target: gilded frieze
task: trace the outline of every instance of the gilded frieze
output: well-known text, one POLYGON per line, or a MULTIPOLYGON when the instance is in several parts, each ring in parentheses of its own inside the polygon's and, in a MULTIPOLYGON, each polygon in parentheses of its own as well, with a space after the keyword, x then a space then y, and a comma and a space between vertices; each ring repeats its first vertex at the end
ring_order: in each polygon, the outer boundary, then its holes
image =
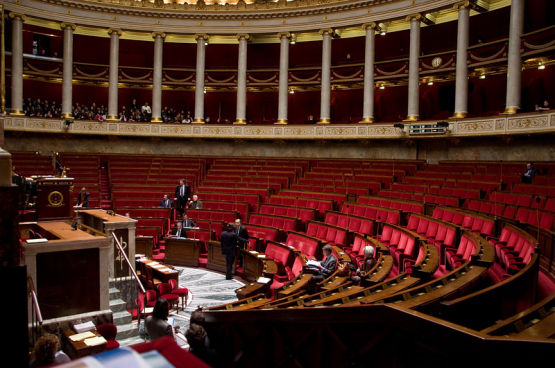
POLYGON ((457 131, 462 133, 463 132, 475 132, 492 131, 494 126, 493 121, 474 121, 470 122, 459 122, 457 127, 457 131))
POLYGON ((509 119, 509 130, 517 130, 535 128, 542 128, 548 126, 548 116, 539 116, 537 117, 532 117, 513 119, 509 119))
POLYGON ((77 132, 84 132, 82 131, 91 132, 104 132, 108 131, 108 124, 101 122, 79 121, 75 121, 71 126, 71 130, 77 132))

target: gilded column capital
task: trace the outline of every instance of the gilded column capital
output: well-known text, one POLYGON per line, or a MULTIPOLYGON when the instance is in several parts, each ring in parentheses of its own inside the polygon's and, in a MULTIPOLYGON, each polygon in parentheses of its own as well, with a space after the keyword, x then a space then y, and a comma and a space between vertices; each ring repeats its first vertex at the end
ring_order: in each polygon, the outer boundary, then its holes
POLYGON ((208 41, 210 37, 206 34, 195 34, 194 36, 196 41, 201 40, 208 41))
POLYGON ((458 2, 453 5, 453 9, 457 10, 461 10, 465 9, 470 8, 470 1, 461 1, 459 2, 458 2))
POLYGON ((251 36, 248 34, 237 34, 236 36, 239 41, 242 40, 250 41, 251 40, 251 36))
POLYGON ((377 32, 381 32, 382 31, 381 26, 374 22, 369 22, 361 25, 361 27, 363 30, 372 29, 377 32))
POLYGON ((334 31, 332 28, 324 28, 319 30, 319 34, 323 36, 328 35, 333 35, 334 31))
POLYGON ((75 31, 77 26, 73 23, 66 22, 62 22, 60 25, 62 30, 69 29, 73 29, 71 30, 75 31))
POLYGON ((277 33, 278 40, 279 38, 280 40, 285 38, 290 40, 291 38, 292 37, 290 32, 281 32, 277 33))
POLYGON ((14 19, 18 19, 24 21, 22 22, 26 21, 26 16, 23 14, 14 12, 10 12, 9 15, 10 18, 14 19))
POLYGON ((109 35, 111 35, 115 33, 116 34, 119 36, 123 35, 122 34, 122 30, 117 28, 109 28, 107 32, 108 32, 109 35))
POLYGON ((419 13, 414 13, 416 14, 413 14, 406 16, 406 21, 417 21, 422 22, 424 21, 424 17, 423 15, 419 13))
POLYGON ((164 39, 166 38, 166 34, 164 32, 156 31, 157 32, 152 32, 152 38, 155 39, 159 38, 164 39))

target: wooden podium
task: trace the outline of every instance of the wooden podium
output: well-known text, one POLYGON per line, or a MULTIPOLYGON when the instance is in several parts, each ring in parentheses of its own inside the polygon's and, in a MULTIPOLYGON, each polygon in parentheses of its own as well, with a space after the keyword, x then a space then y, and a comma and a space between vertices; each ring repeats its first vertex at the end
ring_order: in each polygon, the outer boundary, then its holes
POLYGON ((60 220, 68 220, 73 218, 73 209, 72 205, 73 201, 73 178, 53 178, 39 178, 36 180, 37 184, 37 192, 36 207, 37 221, 60 220))
POLYGON ((165 263, 187 266, 198 267, 199 265, 200 242, 198 240, 186 238, 165 238, 165 263))
POLYGON ((221 247, 221 243, 217 241, 210 241, 206 243, 208 255, 207 258, 207 269, 210 269, 222 272, 226 272, 226 257, 222 253, 221 247))

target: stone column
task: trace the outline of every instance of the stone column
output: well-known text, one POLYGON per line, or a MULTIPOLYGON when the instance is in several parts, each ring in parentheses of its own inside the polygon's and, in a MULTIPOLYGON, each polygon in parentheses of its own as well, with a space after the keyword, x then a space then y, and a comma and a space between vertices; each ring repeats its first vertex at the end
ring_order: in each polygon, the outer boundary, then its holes
POLYGON ((330 124, 331 84, 331 40, 333 29, 329 28, 319 30, 319 33, 323 36, 322 51, 322 61, 321 84, 321 95, 320 118, 317 124, 330 124))
POLYGON ((422 18, 421 14, 408 15, 406 20, 410 22, 410 43, 409 66, 408 104, 408 112, 406 121, 417 121, 419 118, 419 67, 420 45, 420 22, 422 18))
POLYGON ((289 32, 282 32, 277 34, 277 36, 280 40, 280 60, 279 83, 278 117, 276 124, 288 124, 288 79, 289 57, 289 46, 291 35, 289 32))
POLYGON ((455 110, 453 118, 463 118, 467 116, 468 112, 468 76, 467 55, 467 51, 469 44, 469 1, 463 1, 454 5, 454 8, 458 10, 458 26, 457 45, 456 68, 456 85, 455 110))
POLYGON ((521 85, 522 61, 520 49, 521 49, 521 35, 523 34, 524 18, 524 6, 525 0, 513 0, 511 4, 510 25, 509 36, 508 59, 507 84, 506 103, 505 114, 513 114, 517 112, 521 102, 521 85))
POLYGON ((112 121, 119 121, 118 112, 118 85, 119 77, 119 38, 123 32, 119 29, 110 28, 107 33, 111 36, 110 51, 109 83, 109 89, 108 112, 107 120, 112 121))
POLYGON ((209 38, 206 34, 196 34, 195 38, 197 42, 197 56, 196 65, 195 80, 196 84, 195 89, 195 100, 194 119, 193 123, 200 124, 204 124, 204 92, 205 70, 205 55, 206 43, 209 38))
POLYGON ((162 73, 163 51, 163 43, 166 36, 164 32, 153 32, 152 36, 154 39, 154 54, 153 77, 153 83, 152 106, 151 110, 152 112, 151 122, 161 122, 162 91, 162 73))
POLYGON ((375 50, 375 33, 380 31, 380 27, 374 22, 362 24, 362 28, 366 31, 365 57, 364 78, 363 114, 363 117, 361 123, 370 123, 374 122, 373 112, 374 114, 374 72, 375 50))
POLYGON ((11 81, 12 85, 11 100, 11 115, 24 115, 23 108, 23 23, 26 19, 25 15, 12 12, 9 15, 12 19, 12 62, 11 81))
POLYGON ((62 111, 61 118, 66 119, 73 119, 72 108, 72 89, 73 67, 73 33, 76 28, 76 24, 64 22, 60 24, 64 34, 63 45, 63 62, 62 85, 62 111))
POLYGON ((234 124, 246 124, 246 81, 247 59, 247 43, 250 39, 250 35, 246 34, 238 34, 237 37, 239 41, 238 69, 237 80, 237 103, 236 114, 237 118, 234 124))

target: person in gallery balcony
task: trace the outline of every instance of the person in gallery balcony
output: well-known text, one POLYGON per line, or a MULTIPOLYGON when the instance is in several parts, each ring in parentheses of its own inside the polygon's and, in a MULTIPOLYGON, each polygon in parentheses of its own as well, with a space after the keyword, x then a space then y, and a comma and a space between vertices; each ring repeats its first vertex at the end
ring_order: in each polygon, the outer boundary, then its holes
POLYGON ((315 118, 314 119, 313 115, 309 115, 308 120, 307 118, 307 123, 310 124, 316 124, 317 122, 315 118))
POLYGON ((542 105, 536 104, 535 107, 535 111, 549 111, 550 109, 549 102, 546 100, 545 100, 542 105))
POLYGON ((208 123, 212 123, 212 122, 209 116, 207 116, 205 120, 205 123, 210 124, 208 123))

